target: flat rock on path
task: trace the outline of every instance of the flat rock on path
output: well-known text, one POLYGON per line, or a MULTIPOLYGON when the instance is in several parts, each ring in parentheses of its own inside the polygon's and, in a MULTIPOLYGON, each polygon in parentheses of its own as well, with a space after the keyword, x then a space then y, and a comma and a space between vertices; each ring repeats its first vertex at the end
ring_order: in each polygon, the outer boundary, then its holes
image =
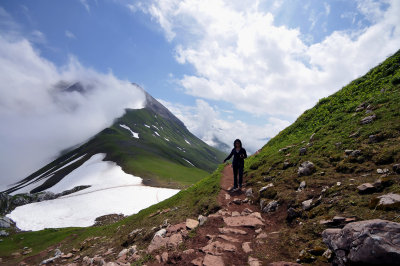
POLYGON ((226 225, 233 227, 251 227, 253 228, 257 226, 261 226, 265 224, 259 219, 255 217, 249 216, 238 216, 234 217, 224 217, 223 219, 226 225))

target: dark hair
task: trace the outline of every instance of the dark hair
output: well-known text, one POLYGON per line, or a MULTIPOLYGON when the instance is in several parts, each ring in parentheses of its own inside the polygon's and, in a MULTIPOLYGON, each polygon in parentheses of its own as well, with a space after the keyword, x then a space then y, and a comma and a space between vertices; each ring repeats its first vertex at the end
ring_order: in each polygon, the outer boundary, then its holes
POLYGON ((242 143, 240 139, 236 139, 233 144, 234 147, 236 147, 235 144, 238 143, 240 144, 240 148, 242 148, 242 143))

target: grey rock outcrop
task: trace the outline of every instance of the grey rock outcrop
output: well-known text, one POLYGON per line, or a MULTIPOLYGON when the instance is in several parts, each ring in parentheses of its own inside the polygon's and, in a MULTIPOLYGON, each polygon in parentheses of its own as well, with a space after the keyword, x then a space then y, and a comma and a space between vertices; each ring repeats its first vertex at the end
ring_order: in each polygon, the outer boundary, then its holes
POLYGON ((315 165, 311 162, 310 161, 306 161, 302 163, 298 169, 298 176, 305 176, 310 175, 316 171, 315 165))
POLYGON ((327 229, 322 233, 323 241, 333 252, 335 256, 334 260, 334 264, 342 265, 353 264, 368 264, 391 265, 397 264, 400 259, 400 224, 398 223, 377 219, 350 223, 342 229, 327 229))

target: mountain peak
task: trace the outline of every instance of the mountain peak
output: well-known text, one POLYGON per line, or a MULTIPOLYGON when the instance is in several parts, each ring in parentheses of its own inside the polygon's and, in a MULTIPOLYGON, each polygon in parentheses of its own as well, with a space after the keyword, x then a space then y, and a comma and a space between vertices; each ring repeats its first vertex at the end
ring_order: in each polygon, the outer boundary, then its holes
POLYGON ((177 123, 182 126, 184 126, 183 122, 181 121, 174 115, 164 106, 153 97, 145 90, 137 84, 135 83, 131 83, 138 88, 143 91, 146 97, 146 101, 145 108, 151 110, 162 117, 177 123))

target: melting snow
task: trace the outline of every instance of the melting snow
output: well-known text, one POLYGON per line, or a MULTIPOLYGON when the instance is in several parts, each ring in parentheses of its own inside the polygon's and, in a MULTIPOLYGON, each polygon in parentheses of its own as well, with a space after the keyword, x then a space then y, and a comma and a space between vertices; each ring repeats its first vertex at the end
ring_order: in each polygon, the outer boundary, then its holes
POLYGON ((190 161, 184 158, 181 158, 191 165, 194 166, 190 161))
POLYGON ((91 187, 57 199, 29 204, 18 207, 7 216, 14 220, 19 228, 23 230, 41 230, 45 228, 56 228, 76 226, 80 227, 91 226, 94 222, 95 218, 106 214, 119 213, 126 215, 131 215, 138 212, 142 209, 146 208, 176 194, 179 190, 151 187, 142 185, 142 178, 127 174, 119 166, 112 162, 102 161, 105 157, 105 154, 95 154, 82 165, 73 171, 54 186, 48 190, 55 193, 61 192, 79 185, 91 185, 91 187))
POLYGON ((185 142, 190 145, 192 144, 187 140, 185 138, 185 142))
POLYGON ((121 127, 130 131, 132 135, 132 137, 137 138, 139 138, 139 134, 135 132, 134 132, 127 126, 123 124, 120 124, 120 128, 121 127))
POLYGON ((150 128, 150 126, 146 124, 144 124, 145 127, 150 128))
POLYGON ((169 139, 164 137, 165 140, 169 142, 170 140, 169 139))
POLYGON ((155 131, 154 132, 155 134, 160 137, 159 133, 155 131))

